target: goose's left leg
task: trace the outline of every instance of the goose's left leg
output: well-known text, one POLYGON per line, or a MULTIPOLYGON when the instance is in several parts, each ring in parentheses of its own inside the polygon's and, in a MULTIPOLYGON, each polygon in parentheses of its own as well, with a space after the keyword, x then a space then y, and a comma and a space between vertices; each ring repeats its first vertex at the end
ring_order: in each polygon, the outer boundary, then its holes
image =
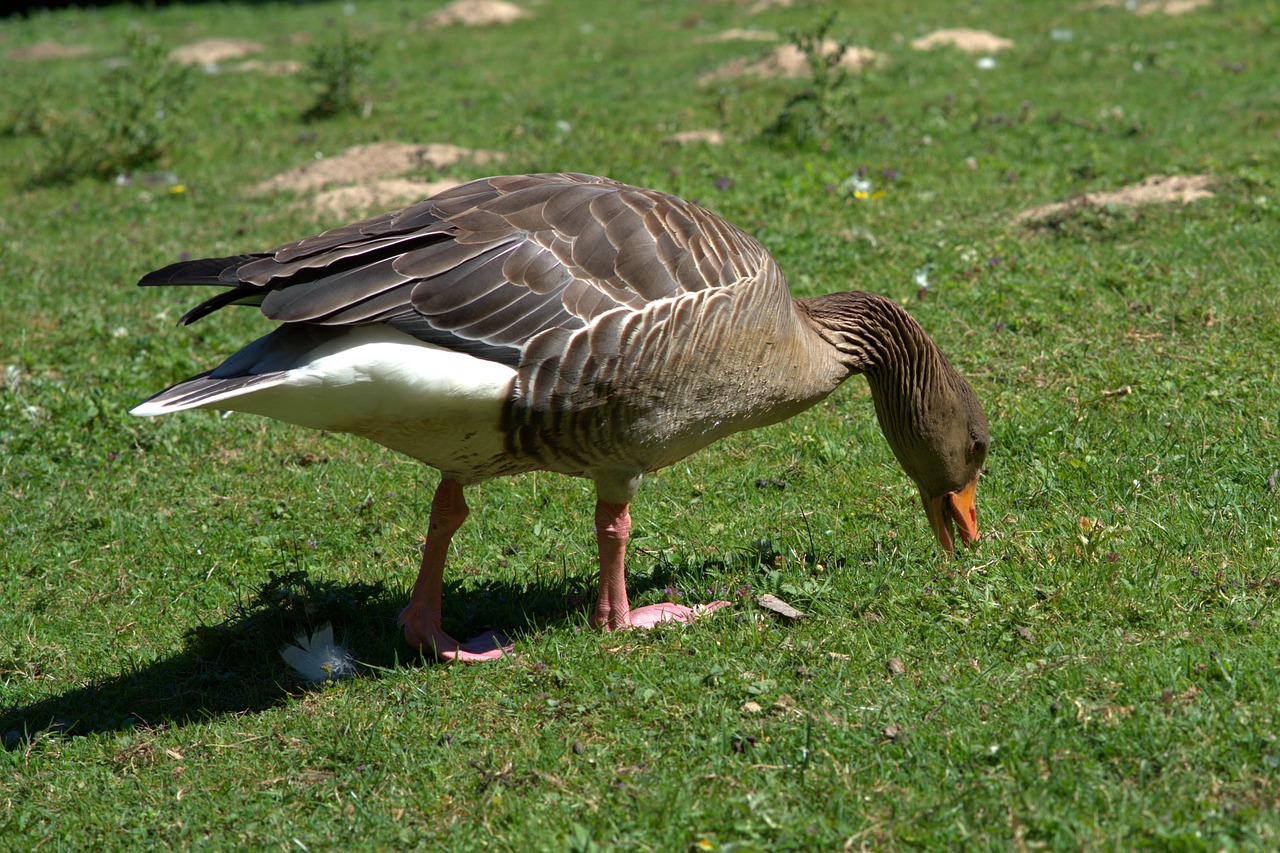
POLYGON ((597 500, 595 519, 600 568, 600 583, 598 599, 590 623, 594 627, 609 631, 633 627, 650 628, 659 623, 668 621, 691 622, 699 616, 727 605, 723 600, 693 607, 669 603, 649 605, 634 610, 630 609, 625 586, 625 554, 631 523, 628 503, 615 504, 597 500))
POLYGON ((398 617, 408 644, 424 653, 433 653, 443 660, 458 660, 469 663, 491 660, 501 656, 512 647, 504 635, 488 632, 461 644, 441 628, 443 573, 451 538, 469 514, 460 483, 446 477, 441 480, 433 499, 428 531, 423 549, 422 564, 408 604, 398 617))

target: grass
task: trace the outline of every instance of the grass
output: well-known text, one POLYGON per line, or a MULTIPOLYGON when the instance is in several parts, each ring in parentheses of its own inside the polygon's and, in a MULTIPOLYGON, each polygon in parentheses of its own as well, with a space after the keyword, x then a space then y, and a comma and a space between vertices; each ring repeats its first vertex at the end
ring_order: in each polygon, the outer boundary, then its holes
MULTIPOLYGON (((1275 470, 1280 468, 1280 295, 1276 292, 1277 4, 1223 2, 1181 17, 1078 8, 1077 2, 846 4, 831 36, 888 53, 889 63, 858 80, 858 140, 796 152, 761 137, 804 81, 695 85, 701 73, 763 45, 694 41, 732 26, 805 31, 826 14, 810 3, 747 16, 737 4, 529 4, 533 19, 487 30, 410 31, 421 4, 375 0, 359 4, 227 4, 56 11, 0 21, 0 50, 50 40, 92 47, 88 56, 43 63, 0 58, 0 294, 0 848, 543 849, 1273 849, 1280 845, 1280 540, 1275 470), (413 577, 434 476, 373 446, 244 417, 129 418, 127 408, 161 386, 202 369, 267 327, 251 310, 228 311, 185 330, 172 326, 194 295, 134 289, 139 274, 178 258, 262 249, 333 224, 287 198, 248 197, 244 187, 323 153, 384 139, 502 149, 505 171, 591 171, 693 197, 754 233, 777 255, 799 296, 856 286, 902 299, 974 383, 992 420, 994 447, 980 491, 981 544, 949 560, 936 550, 914 494, 878 432, 860 379, 792 422, 730 439, 647 480, 634 506, 633 602, 728 595, 737 606, 691 628, 602 637, 585 627, 594 582, 589 486, 546 474, 471 489, 472 517, 455 540, 445 627, 463 635, 492 625, 513 631, 519 655, 491 666, 442 667, 411 656, 393 625, 413 577), (101 82, 136 30, 174 46, 202 37, 254 33, 277 58, 297 59, 339 29, 372 47, 362 111, 306 124, 307 80, 226 70, 195 76, 186 108, 166 119, 159 162, 177 181, 39 180, 57 116, 92 115, 101 82), (1019 210, 1159 174, 1212 174, 1216 195, 1185 206, 1089 210, 1035 232, 1009 224, 1019 210), (275 652, 294 632, 330 620, 363 664, 360 677, 310 690, 296 682, 275 652), (955 25, 988 28, 1018 43, 986 71, 957 50, 911 51, 912 37, 955 25), (725 146, 662 146, 663 135, 698 126, 724 130, 725 146), (758 592, 776 593, 810 615, 788 626, 752 603, 758 592)), ((489 170, 461 164, 448 173, 463 179, 489 170)))

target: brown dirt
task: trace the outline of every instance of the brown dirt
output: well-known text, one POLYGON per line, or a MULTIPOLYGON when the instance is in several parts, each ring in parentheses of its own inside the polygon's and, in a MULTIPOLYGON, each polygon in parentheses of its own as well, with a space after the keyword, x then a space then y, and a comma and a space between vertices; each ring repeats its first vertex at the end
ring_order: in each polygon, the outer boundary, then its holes
POLYGON ((259 194, 280 191, 303 192, 317 190, 337 184, 359 184, 417 171, 443 168, 463 160, 484 164, 501 160, 503 155, 492 151, 468 149, 446 144, 417 145, 393 142, 382 142, 350 148, 335 156, 312 161, 250 187, 250 193, 259 194))
POLYGON ((459 184, 457 180, 422 181, 409 179, 388 179, 327 190, 301 203, 327 218, 350 220, 369 213, 401 208, 436 194, 459 184))
POLYGON ((1170 176, 1152 175, 1138 183, 1109 192, 1087 193, 1067 201, 1039 206, 1026 210, 1014 217, 1015 224, 1034 225, 1069 214, 1077 210, 1110 205, 1119 206, 1133 206, 1153 204, 1189 203, 1196 200, 1214 196, 1211 187, 1214 181, 1209 175, 1170 176))
POLYGON ((740 28, 734 28, 718 33, 698 38, 694 42, 700 44, 733 41, 776 41, 778 37, 776 33, 762 30, 755 30, 740 28))
MULTIPOLYGON (((779 78, 799 77, 808 73, 808 63, 804 53, 794 45, 788 44, 779 47, 760 60, 738 59, 732 60, 700 78, 702 84, 715 83, 742 77, 779 78)), ((857 72, 868 66, 882 64, 887 60, 884 55, 863 47, 849 46, 839 65, 852 72, 857 72)), ((828 55, 840 46, 835 41, 823 41, 823 52, 828 55)))
POLYGON ((719 145, 724 143, 724 135, 721 131, 712 129, 695 129, 675 133, 663 138, 662 143, 680 145, 703 143, 710 145, 719 145))
POLYGON ((243 72, 260 72, 275 76, 288 76, 300 73, 303 68, 303 64, 295 60, 286 60, 266 61, 252 59, 229 66, 229 70, 243 72))
POLYGON ((911 46, 918 50, 929 50, 939 46, 953 46, 963 51, 973 53, 990 53, 1013 47, 1015 42, 986 31, 962 28, 939 30, 911 41, 911 46))
POLYGON ((86 55, 92 52, 92 48, 84 45, 68 45, 50 41, 44 41, 11 49, 6 53, 7 58, 19 61, 38 61, 75 58, 86 55))
POLYGON ((1104 8, 1126 8, 1141 16, 1145 16, 1158 12, 1172 16, 1182 15, 1200 8, 1207 7, 1213 5, 1213 0, 1091 0, 1078 6, 1084 10, 1104 8))
POLYGON ((483 26, 507 24, 519 19, 530 17, 531 13, 513 4, 499 0, 454 0, 456 1, 425 16, 414 25, 414 29, 431 29, 459 24, 469 26, 483 26))
POLYGON ((260 43, 245 39, 219 38, 211 38, 197 41, 175 48, 168 57, 173 61, 186 65, 212 65, 232 59, 239 59, 261 51, 265 48, 260 43))

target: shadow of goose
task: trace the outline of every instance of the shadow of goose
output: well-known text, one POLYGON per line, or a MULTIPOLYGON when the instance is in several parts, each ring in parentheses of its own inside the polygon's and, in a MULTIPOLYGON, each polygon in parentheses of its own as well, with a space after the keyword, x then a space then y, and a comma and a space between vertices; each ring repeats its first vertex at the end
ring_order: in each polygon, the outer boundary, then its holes
MULTIPOLYGON (((180 653, 27 704, 0 706, 0 732, 7 750, 17 749, 41 736, 83 736, 165 725, 182 725, 225 715, 261 712, 280 705, 310 688, 281 659, 278 650, 300 631, 311 632, 330 622, 338 639, 351 649, 365 677, 379 677, 380 669, 431 664, 403 642, 396 618, 408 594, 387 589, 383 584, 339 583, 314 579, 304 570, 275 574, 248 600, 237 604, 225 622, 188 629, 180 653)), ((464 634, 498 624, 515 640, 540 624, 565 618, 583 603, 570 578, 557 583, 513 586, 498 584, 462 589, 460 582, 445 591, 452 611, 445 625, 464 634)))
MULTIPOLYGON (((311 633, 327 623, 361 665, 361 676, 377 678, 386 669, 437 664, 404 644, 397 618, 408 597, 407 590, 389 590, 381 583, 341 583, 315 578, 299 569, 273 574, 248 600, 236 604, 224 622, 187 629, 182 652, 24 705, 0 705, 0 731, 5 749, 16 750, 43 736, 79 737, 155 726, 180 726, 221 716, 258 713, 279 706, 310 689, 284 662, 278 651, 301 631, 311 633)), ((528 634, 578 619, 583 624, 595 597, 593 574, 549 573, 521 583, 446 583, 445 600, 448 604, 444 627, 456 636, 472 636, 488 629, 500 629, 516 642, 528 634)), ((662 554, 627 579, 632 596, 641 596, 677 582, 725 573, 752 576, 759 568, 773 566, 778 553, 766 539, 725 559, 681 560, 672 564, 662 554)), ((705 593, 732 594, 723 588, 705 593)))

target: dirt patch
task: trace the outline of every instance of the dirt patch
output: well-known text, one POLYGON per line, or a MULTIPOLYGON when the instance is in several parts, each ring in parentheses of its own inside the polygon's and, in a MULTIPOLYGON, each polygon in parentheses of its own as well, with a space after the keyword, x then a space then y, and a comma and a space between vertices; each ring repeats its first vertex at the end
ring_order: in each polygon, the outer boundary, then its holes
POLYGON ((1013 47, 1015 42, 986 31, 962 28, 935 31, 912 41, 911 46, 918 50, 929 50, 941 46, 952 46, 966 52, 975 53, 990 53, 1013 47))
POLYGON ((38 61, 76 58, 90 54, 93 50, 89 46, 81 45, 68 45, 50 41, 44 41, 11 49, 6 55, 9 59, 20 61, 38 61))
POLYGON ((1067 201, 1039 206, 1026 210, 1014 217, 1014 224, 1035 225, 1061 218, 1079 210, 1107 206, 1133 206, 1155 204, 1187 203, 1214 195, 1211 189, 1214 180, 1208 175, 1174 176, 1153 175, 1136 184, 1106 192, 1087 193, 1067 201))
POLYGON ((1125 8, 1140 16, 1146 16, 1158 12, 1172 16, 1182 15, 1200 8, 1210 7, 1214 0, 1092 0, 1082 4, 1078 7, 1083 10, 1106 8, 1125 8))
POLYGON ((734 28, 718 33, 698 38, 694 42, 701 44, 734 41, 776 41, 778 37, 776 33, 760 30, 754 30, 739 28, 734 28))
POLYGON ((485 26, 505 24, 524 18, 531 17, 531 14, 518 6, 501 0, 454 0, 456 1, 422 18, 414 25, 414 29, 431 29, 459 24, 467 26, 485 26))
POLYGON ((264 47, 260 43, 245 39, 219 38, 211 38, 197 41, 175 48, 169 55, 169 59, 180 64, 202 66, 213 65, 232 59, 239 59, 262 51, 264 47))
POLYGON ((295 75, 301 72, 304 64, 295 60, 287 60, 265 61, 252 59, 241 62, 229 67, 229 70, 241 72, 260 72, 274 76, 286 76, 295 75))
POLYGON ((302 203, 325 217, 348 220, 373 212, 389 210, 404 207, 458 185, 459 181, 448 179, 437 181, 420 181, 408 179, 379 180, 364 184, 327 190, 302 203))
MULTIPOLYGON (((779 47, 763 58, 756 60, 740 59, 732 60, 698 79, 701 84, 715 83, 743 77, 776 78, 791 78, 803 76, 810 72, 806 55, 792 43, 779 47)), ((881 65, 887 60, 884 55, 863 47, 849 46, 841 59, 840 66, 851 72, 857 72, 867 67, 881 65)), ((840 48, 835 41, 826 40, 822 44, 823 55, 829 55, 840 48)))
POLYGON ((303 192, 317 190, 337 184, 359 184, 417 171, 443 168, 466 159, 480 165, 501 160, 501 154, 492 151, 468 149, 448 144, 417 145, 393 142, 381 142, 351 148, 335 156, 313 161, 250 187, 250 193, 259 194, 281 191, 303 192))
POLYGON ((724 134, 720 131, 712 129, 695 129, 674 133, 664 138, 662 142, 666 144, 682 145, 702 143, 710 145, 719 145, 724 143, 724 134))

